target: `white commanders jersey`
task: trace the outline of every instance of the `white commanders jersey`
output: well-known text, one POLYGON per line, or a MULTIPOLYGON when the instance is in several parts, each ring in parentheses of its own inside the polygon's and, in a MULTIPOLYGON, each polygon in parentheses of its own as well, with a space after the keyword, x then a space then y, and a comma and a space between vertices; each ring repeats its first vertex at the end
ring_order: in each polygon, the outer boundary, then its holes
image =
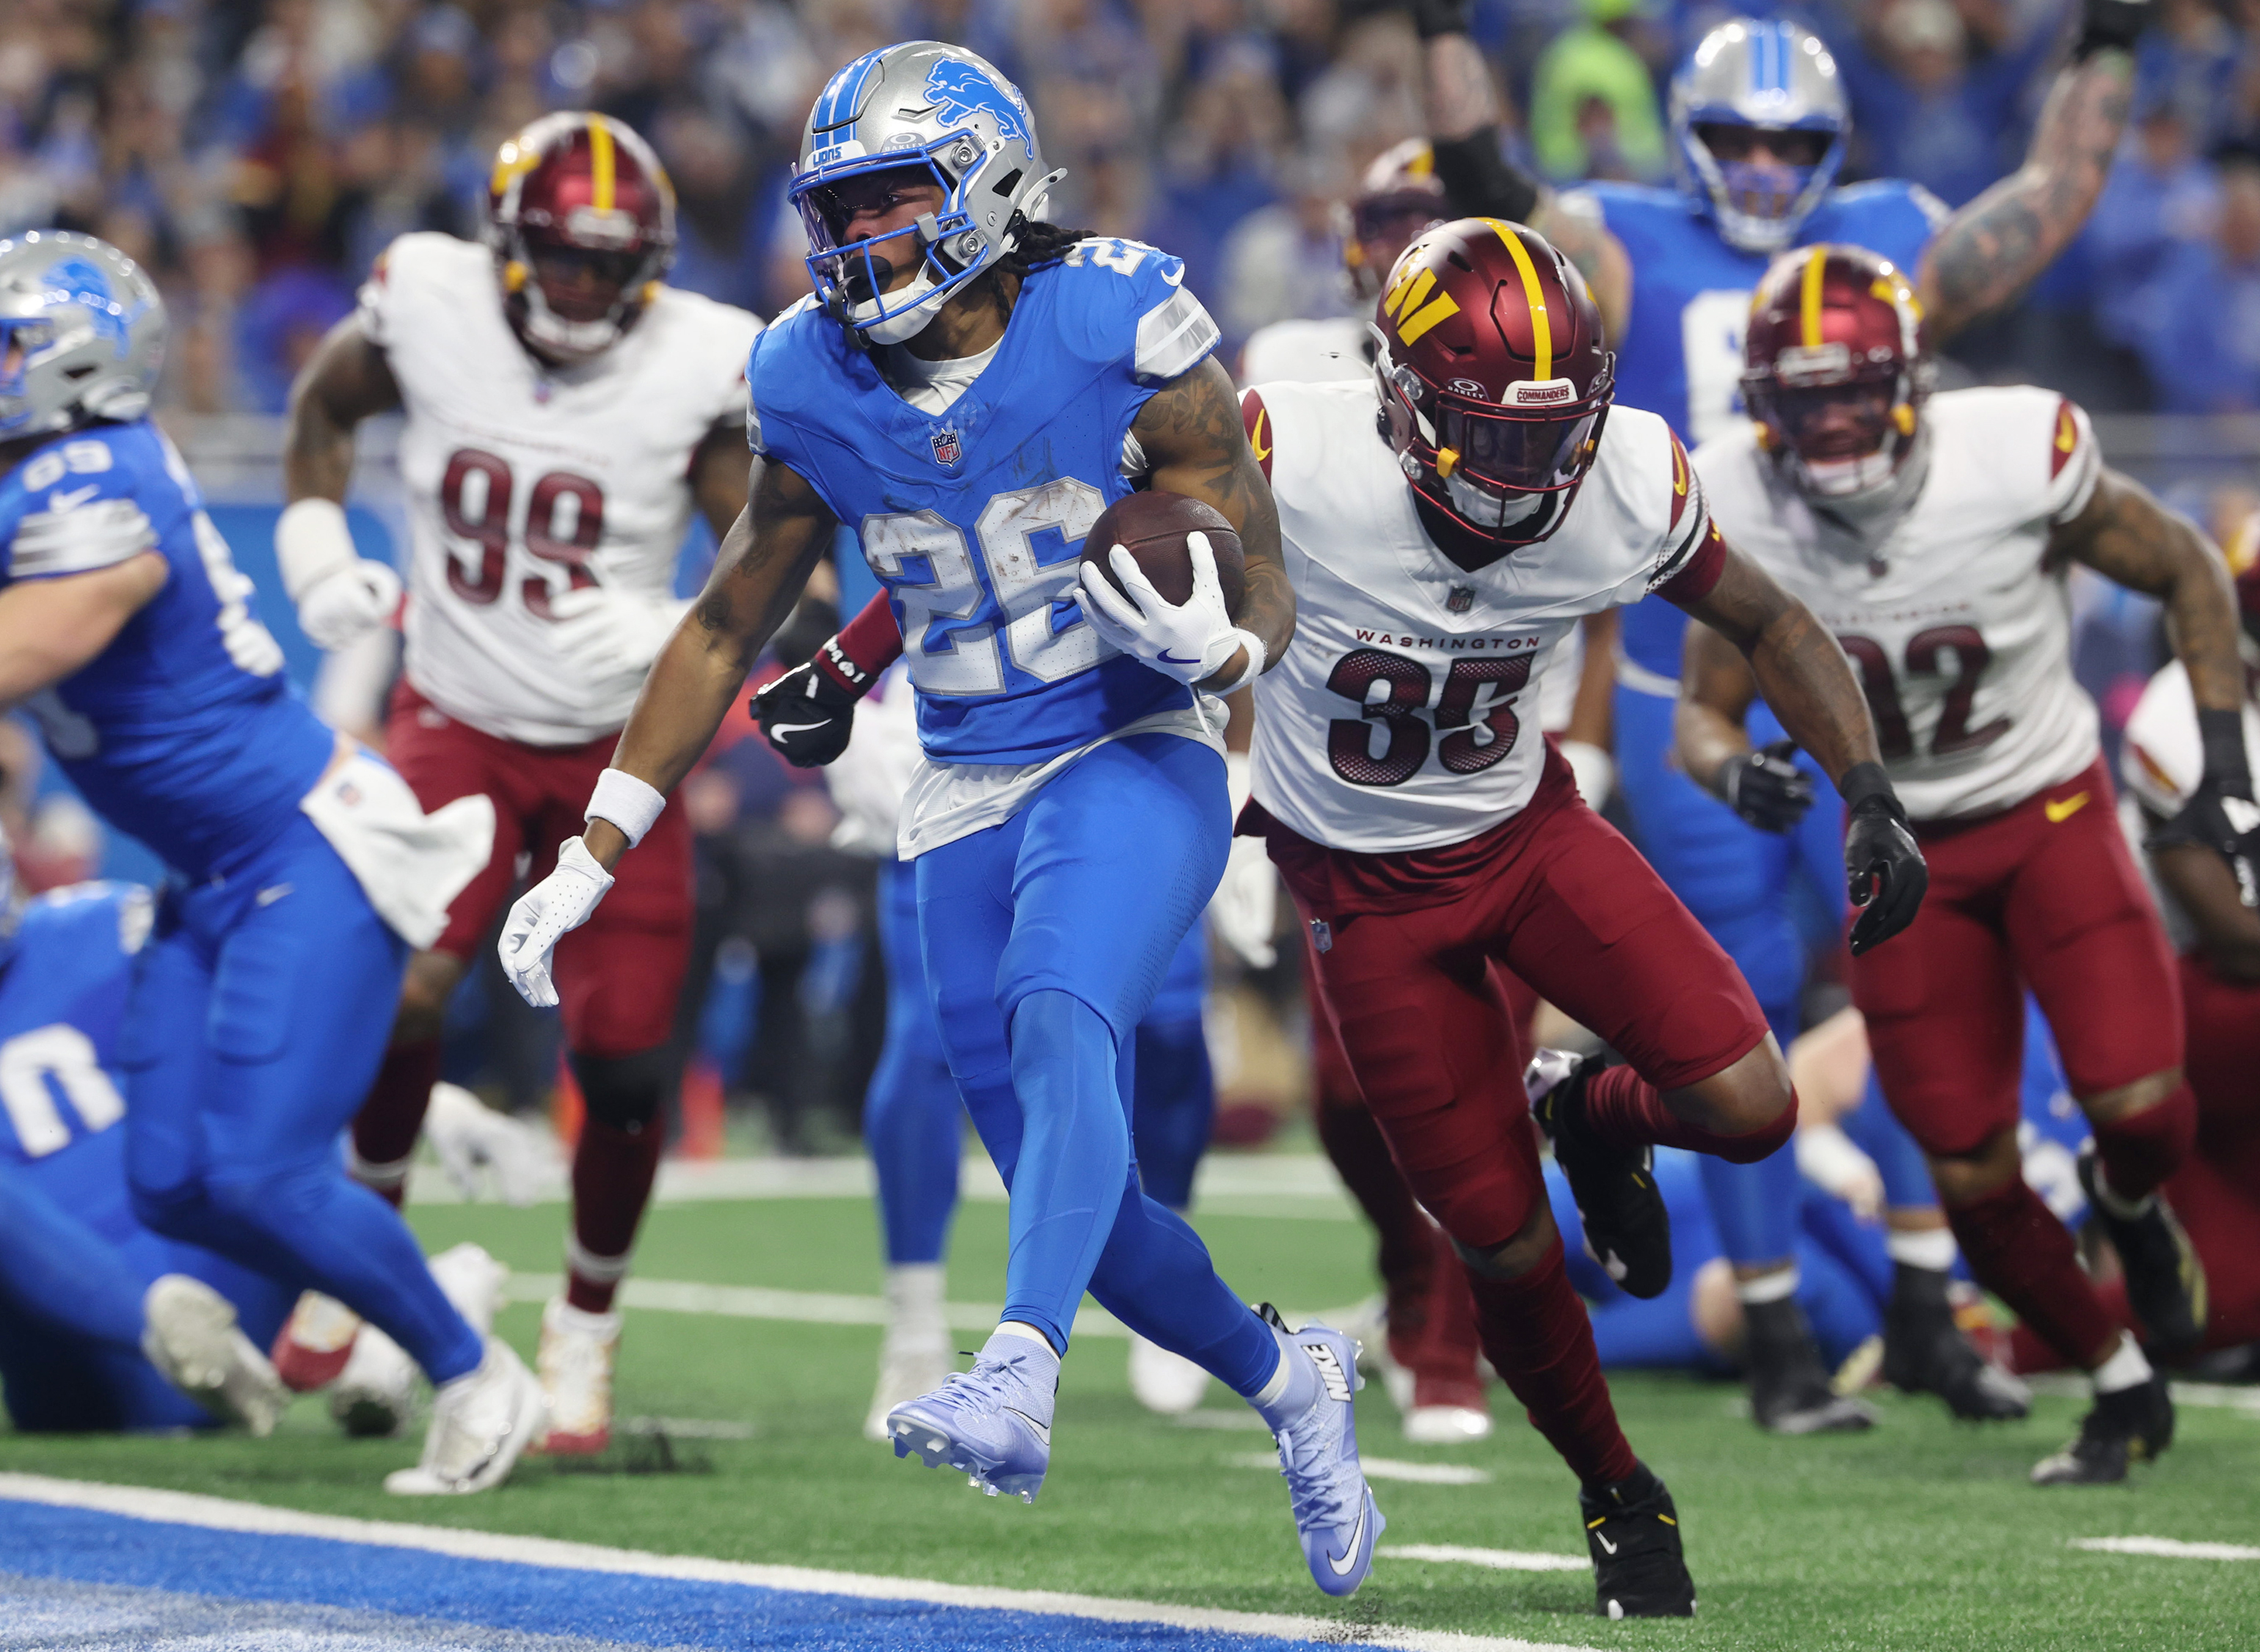
POLYGON ((1257 682, 1252 793, 1277 819, 1306 838, 1338 849, 1382 854, 1436 847, 1476 836, 1523 809, 1537 785, 1544 754, 1535 713, 1542 678, 1581 617, 1635 601, 1690 568, 1714 535, 1688 459, 1662 418, 1625 407, 1611 411, 1598 458, 1557 532, 1471 573, 1453 564, 1428 537, 1394 455, 1376 433, 1377 393, 1370 375, 1362 383, 1261 384, 1244 403, 1255 454, 1266 467, 1278 507, 1286 569, 1298 598, 1293 647, 1257 682))
POLYGON ((1283 320, 1258 328, 1241 348, 1239 377, 1244 386, 1284 380, 1307 383, 1370 380, 1372 374, 1371 326, 1368 316, 1283 320))
POLYGON ((551 597, 599 584, 655 601, 669 595, 676 559, 695 505, 690 475, 694 451, 718 423, 743 421, 746 400, 742 368, 761 322, 742 311, 663 286, 625 339, 590 363, 545 369, 526 352, 504 318, 490 250, 443 234, 418 232, 394 241, 361 292, 361 326, 384 350, 405 404, 398 463, 410 503, 412 545, 404 669, 438 709, 491 735, 544 747, 584 743, 620 728, 633 706, 634 685, 590 684, 566 664, 552 637, 551 597))
POLYGON ((1702 444, 1692 456, 1719 526, 1732 546, 1766 569, 1834 633, 1862 679, 1886 770, 1912 819, 1935 820, 1995 814, 2087 768, 2099 754, 2097 708, 2072 676, 2069 568, 2045 556, 2050 534, 2087 506, 2102 466, 2085 413, 2051 390, 2009 386, 1937 394, 1924 408, 1929 468, 1913 501, 1874 538, 1813 511, 1746 427, 1702 444))

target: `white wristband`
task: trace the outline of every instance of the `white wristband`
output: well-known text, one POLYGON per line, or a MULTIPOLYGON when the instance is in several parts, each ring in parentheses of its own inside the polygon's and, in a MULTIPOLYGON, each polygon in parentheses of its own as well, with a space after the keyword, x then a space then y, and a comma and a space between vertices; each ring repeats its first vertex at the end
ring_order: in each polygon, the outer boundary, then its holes
POLYGON ((644 781, 615 768, 607 767, 600 775, 584 813, 584 819, 604 819, 626 834, 632 847, 640 843, 665 809, 665 797, 644 781))
POLYGON ((1229 683, 1219 684, 1205 691, 1220 695, 1229 694, 1254 683, 1263 672, 1267 661, 1267 651, 1262 639, 1245 628, 1235 627, 1233 633, 1247 656, 1247 667, 1240 676, 1229 683))
POLYGON ((344 509, 338 502, 322 497, 306 497, 289 504, 278 518, 275 533, 276 558, 285 590, 295 604, 313 585, 360 559, 348 530, 344 509))

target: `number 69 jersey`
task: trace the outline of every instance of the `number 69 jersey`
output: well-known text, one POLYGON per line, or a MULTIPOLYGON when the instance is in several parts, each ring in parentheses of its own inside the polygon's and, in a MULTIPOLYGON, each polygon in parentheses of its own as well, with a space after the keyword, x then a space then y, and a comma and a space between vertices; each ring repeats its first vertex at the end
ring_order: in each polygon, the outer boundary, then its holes
POLYGON ((385 353, 406 409, 398 460, 410 504, 412 544, 404 669, 419 691, 443 712, 491 735, 538 746, 581 744, 620 728, 632 708, 636 685, 587 683, 555 645, 549 600, 569 590, 604 586, 655 600, 670 595, 674 566, 695 505, 690 471, 696 449, 718 423, 735 424, 743 410, 742 361, 761 323, 747 312, 663 285, 619 343, 583 365, 543 370, 507 325, 489 250, 444 234, 418 232, 395 240, 361 291, 360 325, 385 353))
POLYGON ((1928 468, 1914 498, 1877 539, 1814 511, 1762 451, 1750 427, 1701 445, 1692 456, 1720 525, 1740 551, 1762 565, 1834 633, 1863 682, 1885 768, 1912 819, 1935 820, 1994 814, 2085 769, 2099 755, 2098 711, 2071 675, 2069 571, 2046 556, 2050 534, 2087 506, 2102 466, 2085 413, 2050 390, 2013 387, 1967 389, 1933 396, 1922 411, 1928 468))
POLYGON ((1257 681, 1252 794, 1273 817, 1305 838, 1340 850, 1383 854, 1437 847, 1472 838, 1522 810, 1536 788, 1544 760, 1537 711, 1542 675, 1582 616, 1629 604, 1655 590, 1688 601, 1709 590, 1725 555, 1684 452, 1661 418, 1620 406, 1609 412, 1595 462, 1556 533, 1470 573, 1448 560, 1427 534, 1392 454, 1376 434, 1377 394, 1370 382, 1262 384, 1243 397, 1244 418, 1278 504, 1286 568, 1297 597, 1297 635, 1282 661, 1257 681))

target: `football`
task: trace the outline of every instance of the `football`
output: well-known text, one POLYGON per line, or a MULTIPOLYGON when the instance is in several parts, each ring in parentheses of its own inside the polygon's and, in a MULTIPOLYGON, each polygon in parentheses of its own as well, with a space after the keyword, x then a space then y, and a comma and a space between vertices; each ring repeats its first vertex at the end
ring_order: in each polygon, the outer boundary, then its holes
POLYGON ((1240 539, 1227 520, 1212 506, 1198 500, 1162 491, 1134 491, 1107 509, 1091 529, 1084 542, 1082 561, 1096 568, 1119 592, 1124 589, 1106 560, 1114 545, 1125 546, 1162 598, 1174 604, 1184 603, 1192 592, 1192 562, 1185 535, 1198 530, 1208 537, 1228 613, 1238 618, 1245 592, 1244 559, 1240 539))

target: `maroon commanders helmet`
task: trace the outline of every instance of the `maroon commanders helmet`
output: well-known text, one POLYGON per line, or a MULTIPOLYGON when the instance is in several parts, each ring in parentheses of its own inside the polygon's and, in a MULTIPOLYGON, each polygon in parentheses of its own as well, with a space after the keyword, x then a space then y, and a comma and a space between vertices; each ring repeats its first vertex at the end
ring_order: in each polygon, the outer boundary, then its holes
POLYGON ((1426 229, 1443 220, 1448 212, 1443 185, 1434 173, 1433 144, 1427 139, 1410 139, 1398 145, 1369 164, 1353 199, 1334 208, 1336 232, 1341 242, 1345 269, 1354 297, 1362 301, 1372 301, 1403 249, 1426 229))
POLYGON ((1817 499, 1841 502, 1876 494, 1895 482, 1915 446, 1920 408, 1933 384, 1933 368, 1921 351, 1921 308, 1906 277, 1893 263, 1871 251, 1847 245, 1823 245, 1785 252, 1770 264, 1754 295, 1745 344, 1744 398, 1763 444, 1801 490, 1817 499))
POLYGON ((1406 248, 1391 273, 1374 316, 1381 431, 1416 494, 1472 533, 1506 547, 1542 541, 1560 526, 1595 458, 1613 393, 1613 353, 1606 347, 1600 315, 1582 275, 1548 241, 1527 227, 1493 218, 1468 218, 1434 226, 1406 248))
POLYGON ((495 254, 508 318, 523 342, 546 358, 566 363, 586 360, 611 347, 634 325, 673 260, 676 240, 674 190, 656 156, 642 138, 625 124, 602 114, 567 111, 544 116, 501 145, 490 178, 487 236, 495 254))

